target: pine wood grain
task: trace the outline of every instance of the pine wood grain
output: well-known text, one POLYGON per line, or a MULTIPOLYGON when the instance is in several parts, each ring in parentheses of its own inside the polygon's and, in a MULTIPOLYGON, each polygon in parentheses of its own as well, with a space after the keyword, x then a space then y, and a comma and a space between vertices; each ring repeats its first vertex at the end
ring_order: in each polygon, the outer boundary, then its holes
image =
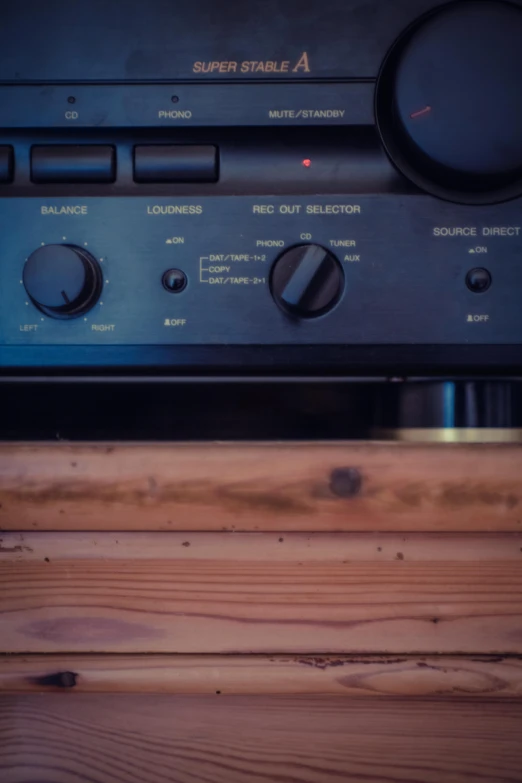
POLYGON ((450 656, 421 657, 417 656, 390 657, 380 656, 233 656, 111 655, 81 656, 48 655, 44 656, 0 656, 0 693, 132 693, 258 695, 323 695, 347 697, 431 697, 435 696, 509 699, 522 698, 522 657, 450 656))
POLYGON ((3 697, 0 701, 0 778, 3 783, 69 783, 83 781, 90 783, 290 783, 338 783, 345 780, 366 783, 515 783, 522 780, 522 703, 485 701, 478 709, 476 702, 454 701, 349 700, 315 697, 187 697, 112 695, 80 695, 73 698, 51 695, 3 697))
POLYGON ((0 530, 194 530, 295 531, 522 531, 522 447, 485 445, 317 444, 90 445, 0 445, 0 530))
POLYGON ((18 561, 45 561, 46 556, 50 561, 93 559, 128 560, 200 560, 272 562, 304 561, 311 562, 333 562, 355 561, 379 563, 401 561, 430 562, 484 562, 511 561, 522 565, 522 533, 484 534, 408 533, 404 534, 382 533, 171 533, 63 532, 29 532, 0 532, 0 562, 11 563, 18 561))
POLYGON ((334 534, 311 536, 292 534, 121 534, 64 535, 3 533, 0 556, 0 635, 4 652, 36 653, 63 652, 163 653, 398 654, 406 653, 487 654, 522 654, 522 544, 520 535, 487 536, 334 534))

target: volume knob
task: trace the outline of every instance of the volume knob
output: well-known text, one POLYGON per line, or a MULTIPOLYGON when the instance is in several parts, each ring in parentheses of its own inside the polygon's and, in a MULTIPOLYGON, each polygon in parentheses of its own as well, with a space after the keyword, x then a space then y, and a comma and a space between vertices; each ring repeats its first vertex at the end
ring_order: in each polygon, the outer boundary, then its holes
POLYGON ((314 244, 295 246, 282 254, 276 261, 272 270, 271 281, 271 290, 275 301, 284 311, 301 318, 314 318, 329 312, 338 302, 342 294, 344 286, 344 276, 342 268, 336 257, 323 247, 314 244))
POLYGON ((401 37, 390 53, 382 70, 377 89, 377 119, 383 142, 392 161, 414 183, 433 195, 459 203, 490 204, 520 196, 522 192, 522 46, 522 8, 517 4, 495 0, 468 0, 444 4, 424 17, 401 37))
POLYGON ((46 245, 37 250, 28 258, 23 271, 23 283, 32 302, 41 312, 55 319, 71 319, 82 315, 89 311, 97 302, 101 293, 103 280, 99 263, 92 255, 82 248, 71 245, 46 245))

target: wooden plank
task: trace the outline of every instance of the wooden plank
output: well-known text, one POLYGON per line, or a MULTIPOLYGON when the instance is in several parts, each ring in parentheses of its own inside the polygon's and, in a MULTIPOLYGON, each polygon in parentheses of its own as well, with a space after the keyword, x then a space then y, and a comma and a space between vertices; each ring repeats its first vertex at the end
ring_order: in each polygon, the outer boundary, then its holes
POLYGON ((515 783, 522 780, 522 703, 485 701, 478 710, 475 701, 348 700, 317 697, 186 697, 180 696, 80 695, 72 699, 53 694, 46 697, 23 695, 3 698, 0 702, 0 778, 3 783, 25 783, 36 780, 57 783, 86 780, 90 783, 263 783, 338 783, 343 780, 370 783, 470 783, 515 783))
POLYGON ((429 657, 409 656, 399 657, 367 656, 363 657, 337 656, 225 656, 113 655, 81 656, 48 655, 27 657, 15 656, 0 656, 0 693, 30 693, 69 692, 80 693, 142 693, 256 695, 324 695, 348 697, 402 696, 429 697, 435 696, 514 699, 522 697, 522 657, 457 657, 441 656, 429 657))
POLYGON ((137 560, 229 561, 278 562, 298 561, 315 562, 333 562, 357 561, 378 563, 401 561, 430 562, 472 562, 511 561, 522 565, 522 532, 513 534, 469 534, 423 533, 419 534, 367 533, 191 533, 108 533, 8 532, 0 533, 0 562, 11 563, 15 561, 55 561, 84 559, 137 560))
POLYGON ((522 446, 514 445, 308 444, 99 445, 0 445, 0 530, 123 530, 364 531, 520 531, 522 527, 522 446))
POLYGON ((3 652, 29 653, 70 652, 157 653, 406 654, 522 654, 522 547, 520 535, 488 536, 336 534, 309 536, 302 534, 159 534, 153 535, 100 533, 89 536, 3 533, 0 557, 0 615, 3 652))

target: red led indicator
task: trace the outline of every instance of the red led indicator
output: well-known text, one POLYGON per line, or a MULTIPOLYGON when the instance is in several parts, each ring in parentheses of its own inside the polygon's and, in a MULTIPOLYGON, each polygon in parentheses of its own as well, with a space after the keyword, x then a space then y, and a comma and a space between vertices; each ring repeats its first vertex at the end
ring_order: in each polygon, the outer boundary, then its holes
POLYGON ((306 168, 310 168, 312 164, 312 161, 309 159, 305 159, 302 161, 302 165, 306 168))

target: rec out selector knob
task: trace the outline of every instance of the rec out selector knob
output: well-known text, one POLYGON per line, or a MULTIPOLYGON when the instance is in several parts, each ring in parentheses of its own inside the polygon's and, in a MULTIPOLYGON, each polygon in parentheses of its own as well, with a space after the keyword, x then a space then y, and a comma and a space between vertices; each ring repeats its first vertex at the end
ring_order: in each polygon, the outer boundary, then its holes
POLYGON ((56 319, 72 319, 84 314, 94 307, 101 294, 103 282, 102 272, 98 261, 85 249, 72 245, 45 245, 38 249, 28 258, 23 271, 23 284, 33 304, 46 315, 56 319))
POLYGON ((318 317, 332 310, 338 302, 344 290, 344 274, 340 263, 334 255, 320 245, 308 244, 294 247, 281 254, 273 266, 271 276, 271 290, 274 300, 285 312, 303 319, 318 317))

